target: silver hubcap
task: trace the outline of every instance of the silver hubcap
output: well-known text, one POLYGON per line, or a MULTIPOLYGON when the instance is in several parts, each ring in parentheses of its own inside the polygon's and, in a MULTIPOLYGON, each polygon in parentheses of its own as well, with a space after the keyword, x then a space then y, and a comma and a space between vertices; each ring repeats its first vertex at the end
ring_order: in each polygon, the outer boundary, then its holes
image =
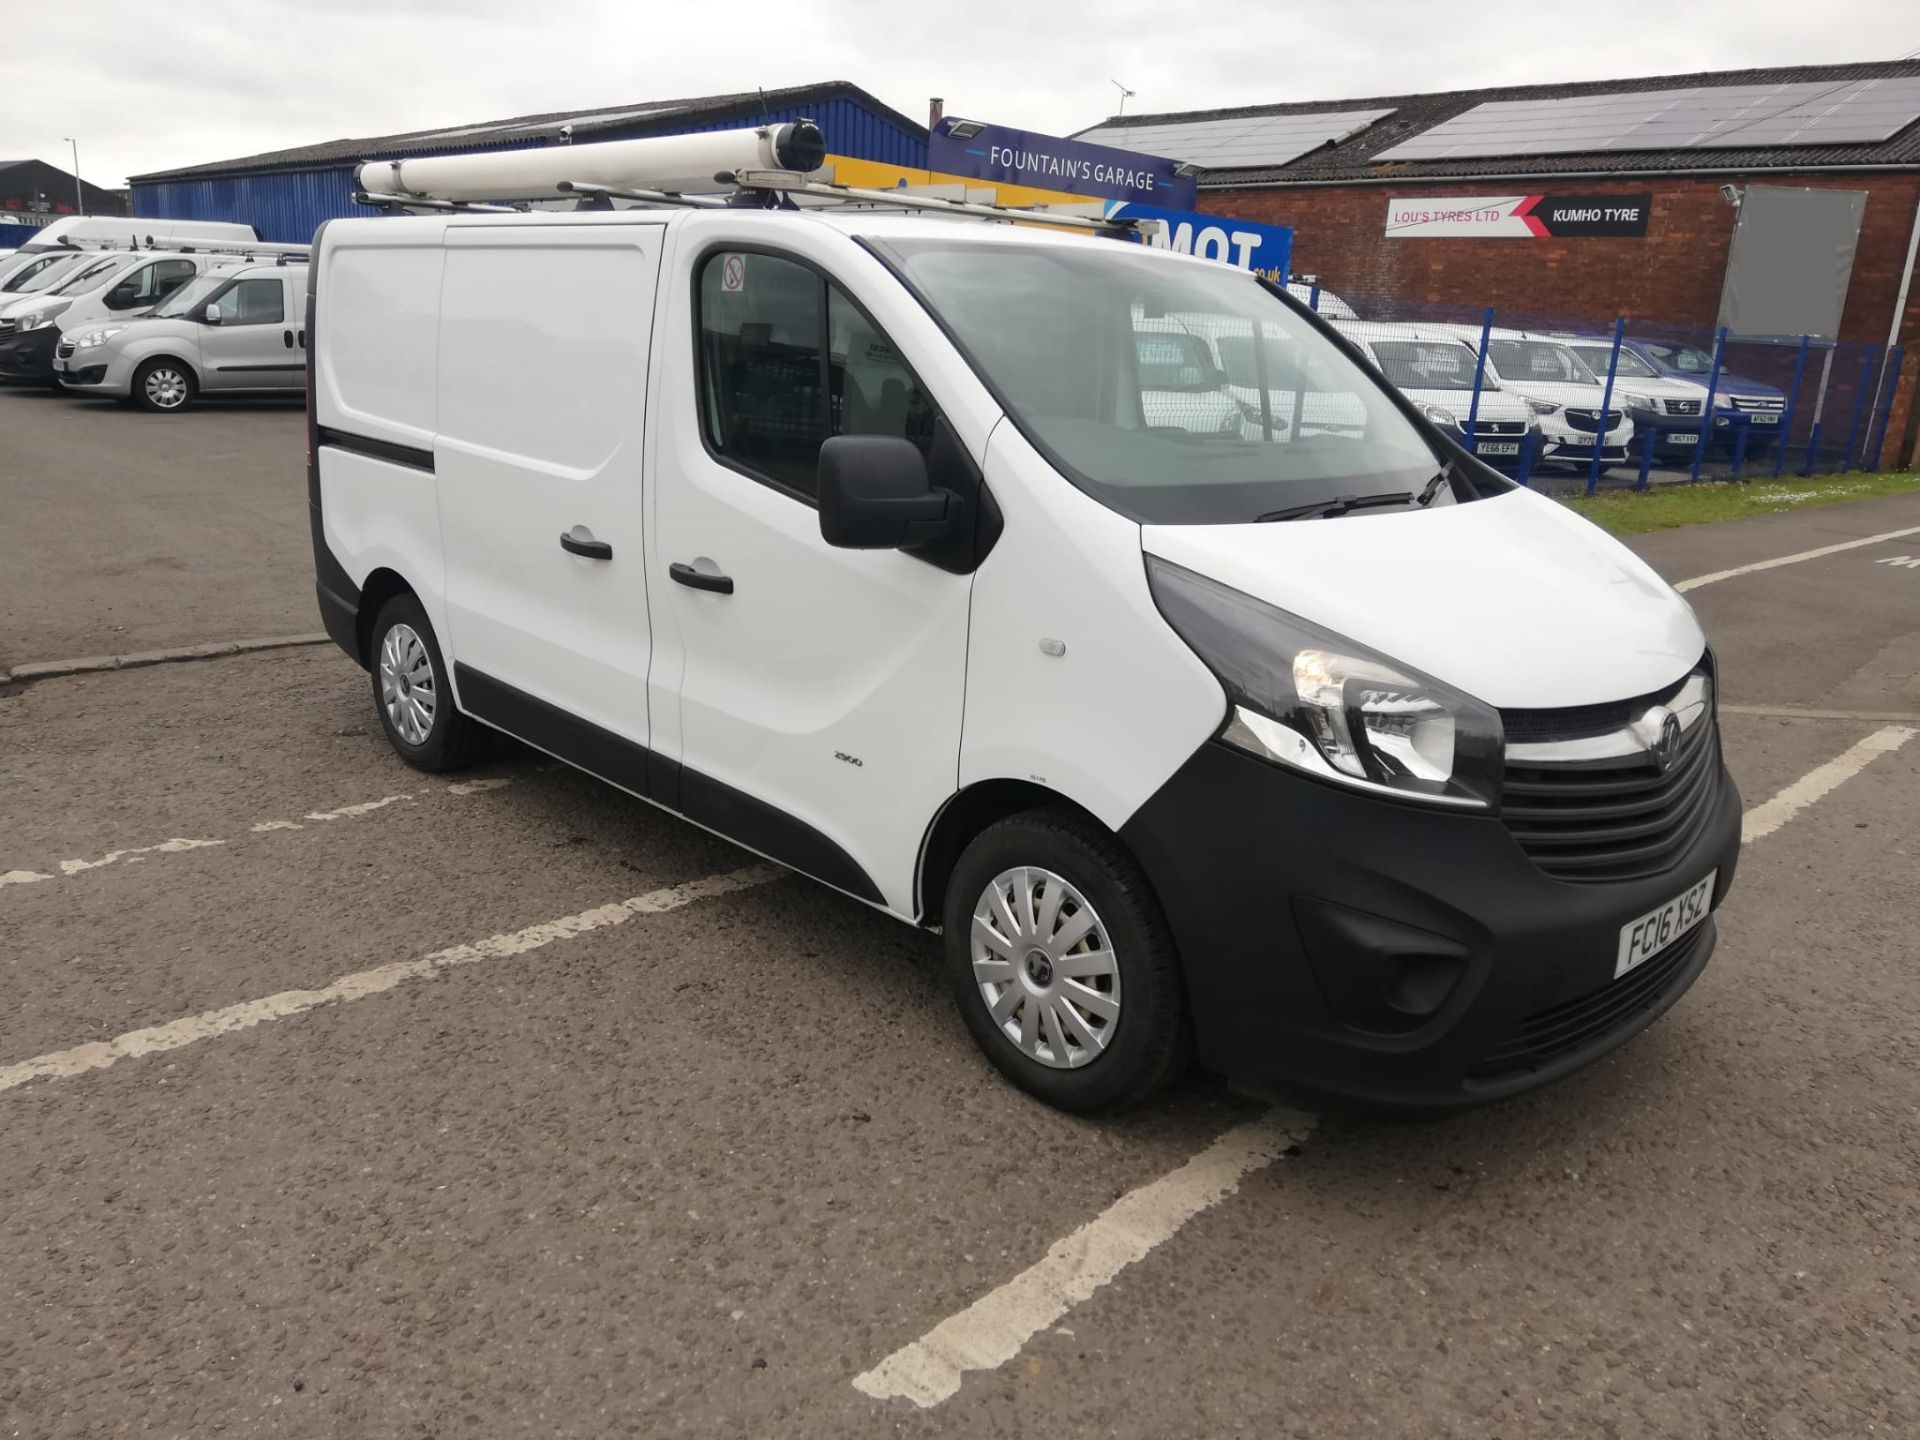
POLYGON ((1115 1032, 1121 1001, 1119 972, 1106 929, 1088 900, 1060 876, 1042 868, 1022 867, 1002 872, 983 892, 973 912, 971 943, 973 971, 981 996, 997 1026, 1024 1054, 1052 1068, 1077 1068, 1100 1057, 1115 1032))
POLYGON ((163 367, 149 371, 144 384, 145 394, 154 404, 163 408, 175 408, 187 399, 187 387, 185 377, 178 371, 163 367))
POLYGON ((430 656, 419 634, 403 622, 389 628, 381 649, 379 672, 381 699, 391 725, 406 743, 417 746, 425 742, 432 729, 437 701, 437 689, 430 656))

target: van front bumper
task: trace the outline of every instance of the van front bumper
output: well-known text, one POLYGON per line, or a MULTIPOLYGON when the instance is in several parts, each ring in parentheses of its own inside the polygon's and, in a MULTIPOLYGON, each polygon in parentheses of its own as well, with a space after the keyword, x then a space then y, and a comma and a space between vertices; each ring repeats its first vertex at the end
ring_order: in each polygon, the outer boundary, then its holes
POLYGON ((0 379, 44 383, 54 379, 54 352, 61 333, 56 325, 46 325, 33 330, 0 337, 0 379))
POLYGON ((1383 800, 1306 778, 1210 741, 1140 810, 1120 832, 1144 867, 1166 912, 1183 962, 1200 1058, 1208 1068, 1260 1088, 1397 1109, 1447 1109, 1515 1094, 1577 1070, 1632 1037, 1677 1000, 1705 967, 1716 940, 1713 918, 1616 980, 1621 929, 1717 871, 1711 902, 1716 908, 1731 884, 1739 854, 1740 798, 1718 755, 1706 823, 1672 868, 1648 879, 1576 884, 1547 876, 1496 817, 1383 800))

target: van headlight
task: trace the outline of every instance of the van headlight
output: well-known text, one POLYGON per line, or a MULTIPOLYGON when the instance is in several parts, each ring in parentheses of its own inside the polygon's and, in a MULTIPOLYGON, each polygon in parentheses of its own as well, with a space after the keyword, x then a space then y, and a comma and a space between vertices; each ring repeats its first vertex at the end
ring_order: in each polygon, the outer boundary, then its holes
POLYGON ((1259 758, 1349 787, 1437 804, 1490 811, 1498 801, 1502 759, 1502 729, 1497 711, 1462 692, 1237 590, 1150 555, 1146 560, 1150 589, 1164 618, 1220 680, 1232 709, 1218 738, 1259 758))
POLYGON ((1525 401, 1535 415, 1552 415, 1562 408, 1561 403, 1529 398, 1525 401))
POLYGON ((1427 404, 1421 407, 1426 418, 1435 425, 1443 428, 1460 429, 1460 422, 1454 412, 1442 406, 1427 404))
POLYGON ((73 342, 76 349, 94 348, 102 345, 128 327, 122 326, 111 326, 103 329, 85 333, 75 338, 73 342))

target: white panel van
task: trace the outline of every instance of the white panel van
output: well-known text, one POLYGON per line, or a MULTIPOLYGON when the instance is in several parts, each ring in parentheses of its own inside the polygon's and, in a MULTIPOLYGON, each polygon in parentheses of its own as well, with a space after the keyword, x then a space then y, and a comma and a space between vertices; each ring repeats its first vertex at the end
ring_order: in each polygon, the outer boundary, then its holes
POLYGON ((1057 1106, 1098 1111, 1140 1100, 1176 1076, 1186 1056, 1250 1084, 1400 1107, 1452 1107, 1525 1090, 1605 1054, 1674 1003, 1706 966, 1739 851, 1740 803, 1719 753, 1714 660, 1690 607, 1626 547, 1468 456, 1281 288, 1207 261, 1045 230, 869 213, 702 207, 560 214, 456 213, 329 222, 318 235, 311 282, 311 512, 320 610, 333 639, 367 671, 380 724, 401 758, 427 771, 463 765, 501 731, 907 922, 939 931, 963 1021, 1004 1075, 1057 1106), (1162 317, 1230 334, 1353 398, 1351 422, 1335 426, 1169 422, 1138 337, 1162 317))

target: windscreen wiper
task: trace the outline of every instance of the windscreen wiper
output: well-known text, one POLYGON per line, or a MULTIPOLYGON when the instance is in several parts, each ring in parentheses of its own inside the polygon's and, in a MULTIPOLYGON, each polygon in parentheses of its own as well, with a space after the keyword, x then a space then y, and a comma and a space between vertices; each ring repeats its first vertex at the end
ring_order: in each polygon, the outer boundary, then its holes
POLYGON ((1418 502, 1414 492, 1387 492, 1368 495, 1344 496, 1297 505, 1254 516, 1254 523, 1338 516, 1358 509, 1389 505, 1402 505, 1418 502))
POLYGON ((1453 474, 1453 463, 1449 461, 1433 476, 1413 502, 1422 507, 1428 506, 1435 497, 1442 485, 1450 481, 1453 474))

